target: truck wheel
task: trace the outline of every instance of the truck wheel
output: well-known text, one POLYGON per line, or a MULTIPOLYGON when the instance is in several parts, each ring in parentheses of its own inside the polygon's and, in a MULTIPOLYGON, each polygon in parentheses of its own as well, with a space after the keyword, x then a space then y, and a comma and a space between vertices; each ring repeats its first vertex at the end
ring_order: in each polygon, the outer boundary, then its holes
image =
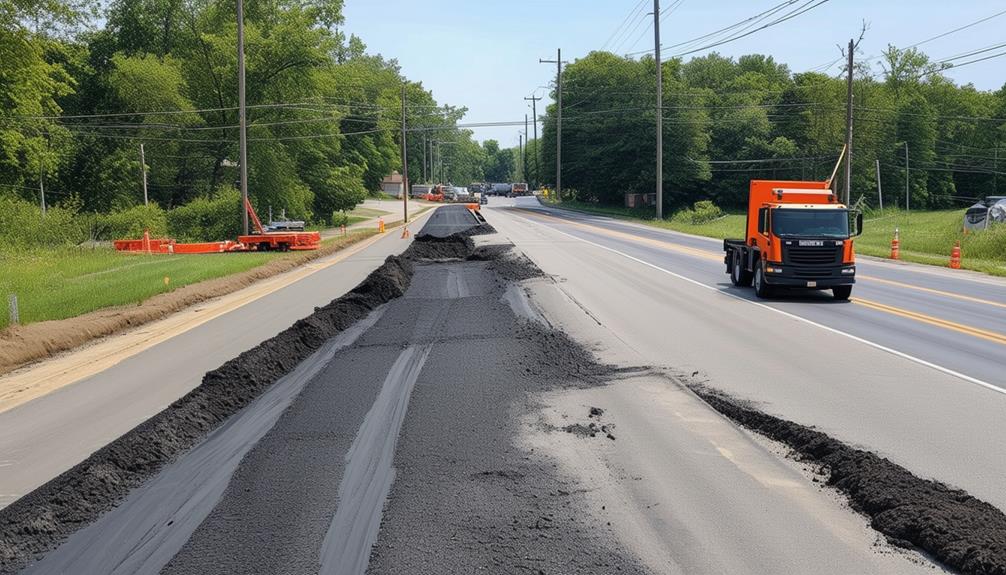
POLYGON ((759 265, 755 271, 754 280, 754 285, 756 296, 763 299, 773 297, 773 289, 765 283, 763 266, 759 265))
POLYGON ((739 251, 740 250, 733 250, 731 260, 732 260, 731 279, 733 285, 740 287, 749 287, 752 282, 752 274, 742 266, 743 257, 739 251))
POLYGON ((842 285, 840 286, 836 286, 832 288, 834 299, 841 301, 845 301, 849 299, 851 295, 853 285, 842 285))

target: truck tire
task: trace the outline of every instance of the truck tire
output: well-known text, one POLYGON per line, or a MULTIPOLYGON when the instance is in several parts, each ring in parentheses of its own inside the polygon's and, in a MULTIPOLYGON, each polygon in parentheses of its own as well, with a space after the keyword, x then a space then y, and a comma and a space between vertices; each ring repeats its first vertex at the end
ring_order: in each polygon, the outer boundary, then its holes
POLYGON ((751 272, 742 266, 743 257, 740 251, 735 249, 731 253, 731 280, 734 285, 740 287, 750 287, 752 282, 752 276, 751 272))
POLYGON ((835 300, 844 301, 848 300, 850 298, 852 290, 853 285, 843 285, 839 286, 832 287, 833 296, 835 300))
POLYGON ((772 289, 764 280, 764 265, 759 265, 755 271, 754 280, 755 293, 757 297, 764 299, 772 297, 773 293, 772 289))

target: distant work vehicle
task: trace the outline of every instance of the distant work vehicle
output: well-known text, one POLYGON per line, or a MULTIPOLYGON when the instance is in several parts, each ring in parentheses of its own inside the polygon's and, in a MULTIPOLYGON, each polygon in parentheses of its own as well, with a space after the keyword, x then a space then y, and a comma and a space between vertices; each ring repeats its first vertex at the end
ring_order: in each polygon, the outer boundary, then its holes
POLYGON ((836 300, 846 300, 850 297, 856 273, 852 238, 862 232, 862 214, 838 202, 835 192, 829 189, 830 182, 752 180, 750 184, 746 239, 724 239, 725 263, 733 285, 746 287, 754 283, 756 295, 761 298, 771 297, 776 287, 800 288, 814 290, 831 289, 836 300))
POLYGON ((415 184, 411 186, 410 197, 415 198, 423 199, 433 190, 433 186, 429 184, 415 184))
POLYGON ((480 194, 486 192, 486 187, 481 183, 472 183, 468 186, 468 190, 473 194, 480 194))
POLYGON ((426 194, 425 199, 431 202, 443 202, 445 198, 443 185, 438 184, 432 187, 430 191, 426 194))
POLYGON ((511 184, 507 183, 493 183, 491 187, 491 191, 492 195, 506 195, 510 193, 511 189, 511 184))
POLYGON ((304 227, 304 222, 288 222, 292 226, 276 228, 272 226, 281 222, 270 222, 270 227, 263 226, 249 200, 245 198, 244 206, 254 226, 253 234, 238 236, 239 243, 259 251, 315 250, 319 248, 321 243, 320 233, 316 231, 310 232, 304 231, 293 231, 298 223, 300 230, 304 227))
POLYGON ((513 183, 510 190, 509 197, 513 197, 526 196, 531 195, 527 183, 513 183))

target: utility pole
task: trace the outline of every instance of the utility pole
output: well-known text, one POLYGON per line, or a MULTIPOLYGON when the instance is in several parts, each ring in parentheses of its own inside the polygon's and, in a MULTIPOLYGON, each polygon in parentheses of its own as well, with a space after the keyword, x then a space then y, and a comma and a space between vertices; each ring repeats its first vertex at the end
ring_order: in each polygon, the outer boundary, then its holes
POLYGON ((427 145, 426 134, 422 133, 423 162, 422 168, 423 178, 424 183, 428 181, 427 174, 427 145))
POLYGON ((904 142, 905 148, 905 206, 906 212, 910 211, 910 202, 909 179, 909 155, 908 142, 906 141, 904 142))
POLYGON ((238 67, 239 130, 239 167, 242 202, 241 210, 242 214, 242 227, 244 236, 249 234, 248 203, 248 198, 246 110, 245 69, 243 0, 237 0, 237 13, 238 67))
POLYGON ((525 169, 524 162, 524 158, 526 158, 525 145, 523 138, 525 134, 519 133, 519 151, 517 160, 520 165, 518 172, 521 178, 515 178, 519 180, 524 178, 524 173, 525 169))
POLYGON ((993 195, 998 195, 997 187, 998 175, 998 145, 994 150, 994 156, 993 179, 993 195))
POLYGON ((143 188, 144 204, 145 206, 148 205, 147 172, 146 169, 144 149, 144 144, 141 142, 140 147, 141 171, 143 188))
POLYGON ((540 179, 539 158, 540 154, 538 136, 538 119, 536 111, 536 102, 543 98, 531 96, 530 98, 526 97, 523 99, 532 101, 532 106, 534 137, 536 144, 534 156, 535 167, 534 176, 534 181, 535 189, 538 189, 540 184, 540 179))
POLYGON ((41 203, 41 209, 43 217, 46 215, 46 206, 44 184, 44 177, 43 168, 40 163, 39 171, 40 175, 39 183, 41 203))
POLYGON ((528 117, 525 113, 525 128, 524 133, 525 139, 523 157, 522 169, 523 179, 525 183, 529 181, 527 174, 527 165, 528 139, 529 134, 528 127, 528 117))
POLYGON ((844 204, 849 205, 851 194, 852 157, 853 149, 852 145, 853 125, 853 72, 854 42, 851 38, 848 45, 847 64, 847 103, 846 126, 846 158, 844 192, 844 204))
POLYGON ((562 122, 562 66, 561 49, 557 49, 557 56, 556 60, 544 60, 540 59, 538 63, 555 63, 557 66, 556 94, 557 108, 557 120, 556 143, 557 147, 556 156, 556 200, 561 202, 561 193, 562 189, 561 182, 561 148, 562 138, 561 134, 562 122))
POLYGON ((409 223, 408 204, 409 189, 408 182, 407 136, 406 126, 407 106, 406 84, 402 84, 402 126, 401 130, 402 142, 402 159, 403 165, 402 178, 403 218, 405 224, 409 223))
POLYGON ((663 153, 662 130, 662 74, 660 32, 660 11, 659 0, 654 0, 653 16, 654 20, 656 78, 657 89, 656 96, 656 218, 662 221, 663 195, 663 153))
POLYGON ((879 206, 881 212, 883 209, 883 205, 882 186, 881 179, 880 164, 879 159, 876 159, 876 176, 878 192, 879 206))

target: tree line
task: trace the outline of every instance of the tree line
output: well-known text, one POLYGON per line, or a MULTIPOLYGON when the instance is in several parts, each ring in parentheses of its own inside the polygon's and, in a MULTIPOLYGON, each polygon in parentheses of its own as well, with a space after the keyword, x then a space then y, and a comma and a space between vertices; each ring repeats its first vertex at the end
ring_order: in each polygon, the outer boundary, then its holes
MULTIPOLYGON (((727 208, 745 205, 749 179, 828 179, 845 142, 846 84, 844 72, 834 77, 822 72, 795 73, 769 56, 754 54, 733 59, 715 53, 689 60, 673 59, 663 64, 664 199, 670 209, 709 199, 727 208)), ((851 198, 878 208, 882 189, 885 207, 905 206, 906 178, 911 207, 932 209, 962 207, 980 197, 1006 192, 1005 150, 1006 136, 1006 88, 987 92, 970 85, 956 85, 943 74, 947 65, 932 61, 921 51, 890 46, 882 53, 876 73, 868 60, 854 67, 854 126, 851 198)), ((655 190, 655 60, 651 57, 636 59, 595 51, 563 69, 562 172, 564 192, 584 201, 621 205, 624 192, 649 192, 655 190)), ((545 128, 539 147, 534 141, 528 150, 540 154, 542 181, 554 182, 557 113, 554 102, 541 119, 545 128)))
MULTIPOLYGON (((22 0, 0 3, 0 198, 24 200, 40 207, 43 192, 50 205, 69 206, 81 212, 115 212, 142 204, 144 167, 149 201, 167 209, 232 197, 238 177, 237 36, 235 0, 114 0, 106 4, 91 0, 22 0)), ((458 125, 467 109, 438 103, 422 83, 405 78, 395 60, 368 53, 363 41, 345 31, 341 0, 245 0, 249 193, 257 209, 317 222, 328 221, 334 211, 350 209, 380 187, 380 180, 401 167, 401 125, 403 85, 407 106, 409 179, 421 182, 431 142, 436 139, 451 165, 451 174, 460 180, 481 180, 489 153, 458 125)))

